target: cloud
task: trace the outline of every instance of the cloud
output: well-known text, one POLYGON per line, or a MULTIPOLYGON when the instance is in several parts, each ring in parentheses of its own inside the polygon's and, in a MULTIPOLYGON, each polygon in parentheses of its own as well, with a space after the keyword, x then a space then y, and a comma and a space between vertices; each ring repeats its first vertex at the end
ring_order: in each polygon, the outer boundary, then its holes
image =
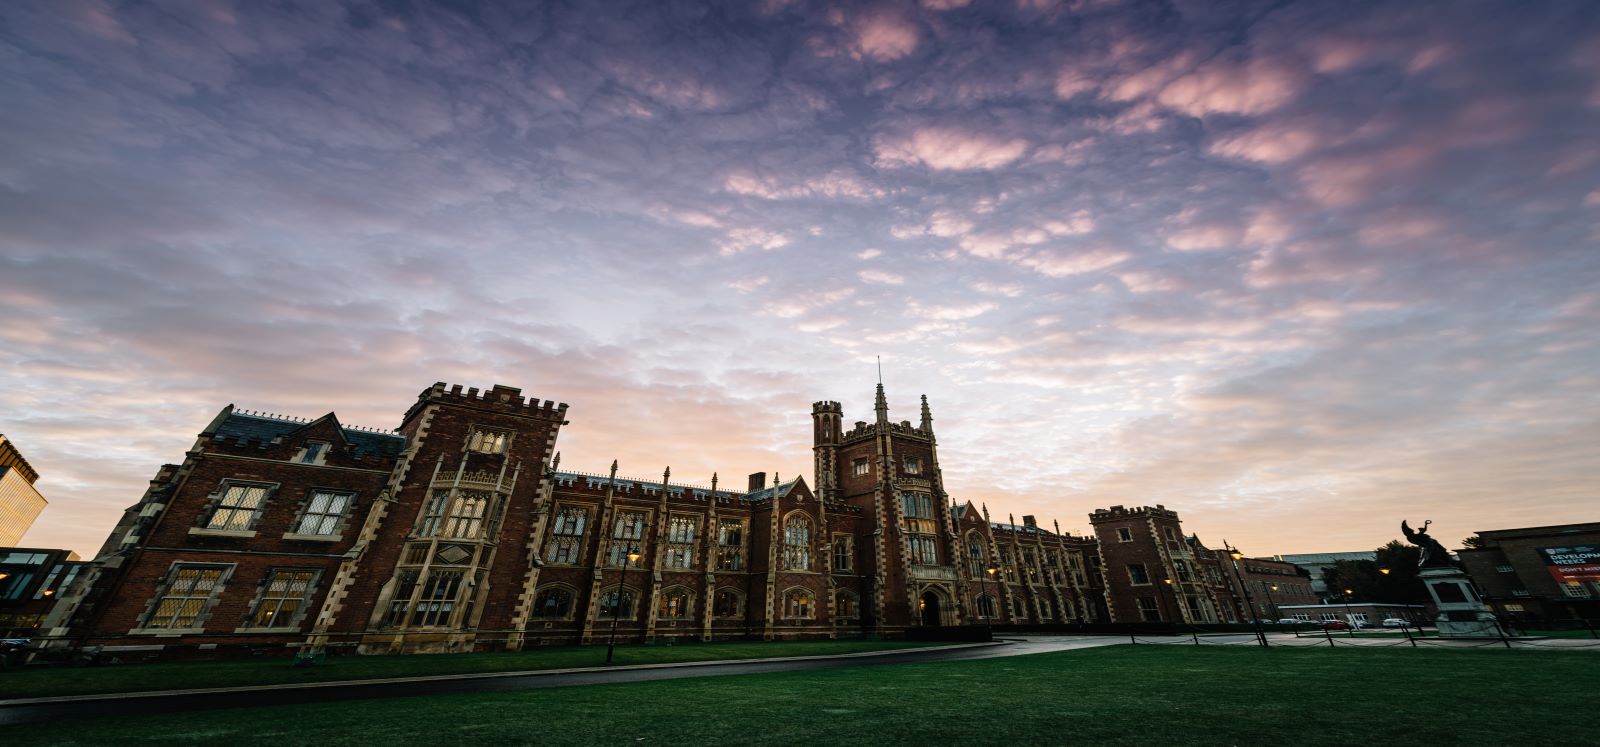
POLYGON ((1016 162, 1027 152, 1029 144, 1021 138, 1007 138, 938 127, 921 127, 904 136, 879 137, 876 142, 875 149, 878 165, 891 168, 921 165, 936 170, 987 170, 1000 168, 1016 162))
POLYGON ((904 276, 898 274, 885 271, 868 269, 859 271, 857 275, 862 281, 870 284, 899 285, 903 284, 905 280, 904 276))

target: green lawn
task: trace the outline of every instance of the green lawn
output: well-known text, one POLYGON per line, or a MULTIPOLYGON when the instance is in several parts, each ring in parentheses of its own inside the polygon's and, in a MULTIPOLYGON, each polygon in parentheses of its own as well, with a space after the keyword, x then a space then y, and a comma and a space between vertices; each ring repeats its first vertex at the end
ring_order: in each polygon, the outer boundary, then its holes
POLYGON ((861 667, 848 669, 219 711, 99 720, 0 729, 0 740, 10 745, 191 744, 269 745, 448 744, 788 744, 935 745, 943 744, 1338 745, 1363 744, 1592 744, 1600 728, 1600 709, 1593 708, 1593 693, 1600 688, 1600 654, 1585 652, 1214 648, 1116 647, 968 662, 861 667))
MULTIPOLYGON (((553 669, 604 665, 606 647, 602 646, 534 648, 523 652, 331 657, 311 667, 295 667, 285 658, 225 661, 110 665, 95 667, 27 668, 0 672, 0 698, 41 697, 58 695, 197 688, 364 679, 428 675, 553 669)), ((798 641, 790 642, 737 642, 617 647, 614 664, 644 664, 852 653, 931 645, 926 643, 880 641, 798 641)))

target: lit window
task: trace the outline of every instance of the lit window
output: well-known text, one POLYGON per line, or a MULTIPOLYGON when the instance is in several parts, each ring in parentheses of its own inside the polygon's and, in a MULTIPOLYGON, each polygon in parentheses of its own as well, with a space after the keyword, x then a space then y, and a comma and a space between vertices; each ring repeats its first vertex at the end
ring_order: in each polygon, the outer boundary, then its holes
POLYGON ((642 511, 619 511, 615 516, 613 530, 613 539, 608 546, 608 561, 611 566, 637 565, 636 561, 631 561, 627 558, 628 552, 642 552, 641 542, 647 514, 642 511))
POLYGON ((297 623, 296 614, 308 603, 316 572, 311 570, 274 570, 270 574, 261 597, 252 614, 250 627, 267 628, 277 627, 282 628, 291 627, 297 623))
POLYGON ((563 587, 546 587, 537 592, 533 612, 534 618, 549 619, 569 619, 572 613, 574 596, 570 589, 563 587))
POLYGON ((439 528, 439 536, 457 539, 477 539, 481 534, 490 496, 489 492, 479 491, 460 491, 457 498, 449 504, 449 511, 441 525, 436 523, 439 528))
POLYGON ((500 454, 504 452, 509 439, 509 434, 503 431, 480 428, 473 430, 469 438, 468 447, 471 451, 490 454, 500 454))
POLYGON ((805 589, 793 589, 784 594, 784 617, 795 619, 808 619, 814 616, 814 597, 810 591, 805 589))
POLYGON ((1587 598, 1591 595, 1585 584, 1579 581, 1567 581, 1562 584, 1562 588, 1565 596, 1573 598, 1587 598))
POLYGON ((234 531, 242 531, 250 529, 259 514, 271 490, 271 486, 255 484, 224 483, 221 496, 206 524, 207 529, 234 531))
POLYGON ((228 566, 178 565, 172 570, 169 582, 164 592, 160 595, 143 627, 150 629, 186 629, 199 627, 206 605, 220 592, 228 566))
POLYGON ((296 526, 294 533, 304 535, 332 536, 337 533, 338 526, 353 497, 351 494, 317 490, 313 492, 305 510, 296 526))
POLYGON ((659 619, 666 620, 683 620, 691 618, 690 605, 691 598, 688 590, 680 587, 663 591, 660 597, 657 614, 659 619))
POLYGON ((852 476, 862 476, 871 473, 870 461, 864 458, 852 460, 852 476))
POLYGON ((810 538, 811 534, 811 523, 808 517, 797 514, 788 519, 785 525, 784 538, 784 569, 789 570, 810 570, 811 560, 810 538))

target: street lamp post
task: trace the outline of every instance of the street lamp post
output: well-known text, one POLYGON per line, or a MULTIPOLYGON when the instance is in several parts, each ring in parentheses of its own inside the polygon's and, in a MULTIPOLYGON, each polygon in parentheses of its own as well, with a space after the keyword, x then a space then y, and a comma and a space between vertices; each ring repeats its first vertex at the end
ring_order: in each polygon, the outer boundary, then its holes
POLYGON ((1261 627, 1259 617, 1254 605, 1253 598, 1239 568, 1239 561, 1243 556, 1241 552, 1224 541, 1224 547, 1231 560, 1235 577, 1245 598, 1247 611, 1251 618, 1252 624, 1261 646, 1267 647, 1268 645, 1265 633, 1261 627))
POLYGON ((1277 591, 1279 587, 1275 584, 1271 584, 1266 587, 1269 609, 1269 617, 1274 620, 1278 620, 1278 609, 1272 594, 1273 591, 1277 591))
POLYGON ((1350 605, 1350 598, 1353 593, 1353 589, 1343 589, 1344 595, 1344 604, 1347 614, 1347 620, 1350 624, 1350 628, 1348 631, 1349 637, 1354 638, 1354 630, 1356 625, 1350 605))
POLYGON ((635 546, 630 546, 624 557, 624 562, 616 594, 614 598, 613 615, 613 622, 606 659, 606 664, 611 664, 613 660, 616 636, 625 590, 625 582, 629 563, 638 561, 640 554, 635 546))
POLYGON ((992 611, 990 617, 991 621, 999 619, 1000 599, 997 577, 1000 568, 997 563, 991 562, 985 569, 991 583, 995 584, 995 594, 993 600, 992 611))

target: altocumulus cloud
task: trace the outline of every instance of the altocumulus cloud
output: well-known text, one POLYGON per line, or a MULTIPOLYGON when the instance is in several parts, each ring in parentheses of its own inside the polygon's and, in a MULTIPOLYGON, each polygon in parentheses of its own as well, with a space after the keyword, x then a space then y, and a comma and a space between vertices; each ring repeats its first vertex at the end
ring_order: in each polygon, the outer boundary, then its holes
POLYGON ((160 463, 177 458, 222 403, 389 427, 415 392, 434 381, 511 385, 572 404, 563 464, 707 479, 713 471, 808 471, 808 402, 831 397, 867 418, 874 356, 882 355, 895 416, 913 418, 917 393, 931 395, 952 495, 1085 528, 1084 512, 1109 503, 1162 502, 1184 511, 1192 529, 1264 552, 1372 547, 1391 537, 1397 518, 1432 516, 1456 536, 1477 528, 1591 519, 1600 448, 1600 295, 1600 19, 1586 3, 1184 3, 643 3, 607 9, 321 3, 294 9, 243 2, 127 4, 64 0, 0 5, 0 426, 39 465, 52 506, 26 541, 90 551, 160 463))

